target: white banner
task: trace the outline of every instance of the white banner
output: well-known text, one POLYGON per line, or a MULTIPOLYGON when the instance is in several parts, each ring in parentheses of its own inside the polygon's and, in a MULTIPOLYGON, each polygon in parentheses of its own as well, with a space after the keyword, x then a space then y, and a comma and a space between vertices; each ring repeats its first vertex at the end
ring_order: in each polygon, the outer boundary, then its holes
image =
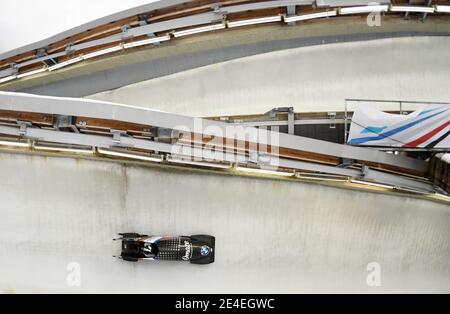
POLYGON ((450 105, 435 104, 437 105, 430 105, 406 115, 395 114, 391 114, 380 111, 369 106, 360 106, 354 111, 347 144, 351 145, 370 146, 396 147, 413 148, 446 148, 450 149, 450 105))

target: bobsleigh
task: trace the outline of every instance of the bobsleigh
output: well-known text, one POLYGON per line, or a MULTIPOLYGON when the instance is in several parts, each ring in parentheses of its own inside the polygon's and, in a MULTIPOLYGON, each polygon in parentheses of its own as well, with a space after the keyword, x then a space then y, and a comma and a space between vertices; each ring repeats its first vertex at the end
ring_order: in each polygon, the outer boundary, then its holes
POLYGON ((140 260, 161 261, 188 261, 193 264, 209 264, 214 262, 215 254, 215 237, 208 235, 181 236, 171 237, 141 235, 137 233, 118 233, 122 237, 112 240, 121 241, 121 255, 117 257, 125 261, 136 262, 140 260))

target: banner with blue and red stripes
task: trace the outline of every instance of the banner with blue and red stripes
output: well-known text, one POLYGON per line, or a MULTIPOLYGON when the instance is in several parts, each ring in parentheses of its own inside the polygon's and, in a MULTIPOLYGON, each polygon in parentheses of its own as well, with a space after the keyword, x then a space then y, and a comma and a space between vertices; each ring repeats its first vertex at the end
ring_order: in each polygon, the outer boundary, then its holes
POLYGON ((428 105, 420 109, 406 115, 400 114, 392 114, 380 111, 369 106, 359 106, 355 111, 353 115, 347 144, 351 145, 393 147, 416 148, 450 148, 450 105, 435 104, 437 105, 428 105))

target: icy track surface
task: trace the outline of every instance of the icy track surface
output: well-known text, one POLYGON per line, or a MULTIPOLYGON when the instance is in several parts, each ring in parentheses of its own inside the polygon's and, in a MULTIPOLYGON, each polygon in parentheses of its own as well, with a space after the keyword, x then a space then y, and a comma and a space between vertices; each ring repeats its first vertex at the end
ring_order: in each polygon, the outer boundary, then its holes
POLYGON ((339 189, 312 184, 296 183, 265 179, 229 176, 181 170, 152 168, 102 161, 34 156, 0 153, 0 293, 90 292, 187 293, 223 293, 370 292, 450 292, 450 206, 411 198, 339 189), (130 231, 160 235, 187 235, 205 233, 216 236, 216 262, 206 266, 172 262, 153 263, 149 262, 129 263, 111 258, 120 251, 120 244, 111 240, 117 232, 130 231), (381 268, 381 287, 367 286, 367 263, 377 262, 381 268), (73 271, 73 264, 80 267, 80 286, 70 286, 73 271))

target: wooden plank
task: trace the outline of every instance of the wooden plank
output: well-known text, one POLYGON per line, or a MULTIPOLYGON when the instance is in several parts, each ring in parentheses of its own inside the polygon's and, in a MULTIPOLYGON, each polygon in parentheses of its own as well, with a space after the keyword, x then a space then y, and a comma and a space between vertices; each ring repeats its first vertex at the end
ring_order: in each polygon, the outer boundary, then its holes
POLYGON ((14 63, 18 63, 22 62, 35 58, 36 54, 36 52, 35 51, 31 51, 25 53, 8 58, 0 61, 0 67, 8 67, 12 64, 14 63))
POLYGON ((75 124, 79 127, 86 128, 90 128, 108 130, 117 130, 138 133, 149 133, 153 134, 155 132, 155 128, 151 126, 131 123, 114 120, 100 119, 85 117, 75 117, 75 124))
POLYGON ((121 26, 128 24, 134 26, 138 25, 138 20, 137 16, 134 16, 104 25, 93 29, 65 39, 65 40, 49 45, 48 50, 49 53, 57 52, 57 51, 65 49, 66 45, 71 44, 76 44, 104 37, 121 32, 121 26))
POLYGON ((53 116, 49 114, 38 113, 34 113, 20 112, 4 110, 0 110, 0 118, 1 120, 10 121, 23 121, 30 122, 35 124, 52 125, 54 120, 53 116))

